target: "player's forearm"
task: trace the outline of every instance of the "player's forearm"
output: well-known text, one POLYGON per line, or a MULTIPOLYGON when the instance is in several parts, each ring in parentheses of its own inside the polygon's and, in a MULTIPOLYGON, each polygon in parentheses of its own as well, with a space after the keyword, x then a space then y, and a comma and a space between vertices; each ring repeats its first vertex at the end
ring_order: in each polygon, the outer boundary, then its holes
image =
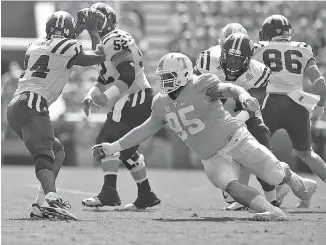
POLYGON ((320 95, 320 100, 318 103, 319 106, 323 106, 325 104, 326 98, 326 88, 325 79, 324 77, 319 70, 317 65, 314 60, 309 61, 309 62, 305 71, 305 76, 307 76, 312 84, 315 92, 316 94, 320 95))
POLYGON ((120 145, 122 150, 131 148, 132 147, 140 144, 152 136, 156 133, 161 129, 163 125, 158 123, 159 124, 155 125, 149 121, 151 120, 149 119, 141 125, 137 127, 132 130, 118 141, 120 145))
POLYGON ((96 50, 96 46, 101 42, 101 39, 97 31, 97 30, 95 31, 89 31, 89 33, 92 43, 92 49, 95 50, 96 50))

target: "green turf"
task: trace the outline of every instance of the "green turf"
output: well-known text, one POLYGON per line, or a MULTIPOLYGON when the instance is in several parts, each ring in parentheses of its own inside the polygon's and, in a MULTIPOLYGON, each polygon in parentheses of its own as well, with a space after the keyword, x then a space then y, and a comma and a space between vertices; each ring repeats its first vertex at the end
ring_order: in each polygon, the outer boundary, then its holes
MULTIPOLYGON (((287 196, 284 202, 285 209, 291 221, 283 222, 256 222, 251 220, 253 213, 244 211, 234 212, 220 210, 225 205, 220 191, 212 186, 202 171, 149 170, 148 174, 153 188, 162 201, 161 205, 144 212, 120 212, 107 208, 103 208, 96 211, 82 207, 81 200, 94 194, 99 190, 102 184, 102 173, 100 169, 64 168, 60 173, 57 185, 60 194, 65 199, 69 200, 72 206, 72 211, 80 221, 35 221, 29 220, 30 207, 34 200, 36 191, 37 181, 32 167, 2 167, 2 219, 2 244, 29 244, 33 245, 46 244, 113 244, 117 245, 136 244, 167 244, 171 245, 208 244, 224 245, 229 244, 297 245, 318 244, 326 244, 326 185, 315 177, 310 176, 318 181, 319 187, 312 201, 311 208, 304 210, 298 210, 294 208, 298 201, 292 193, 287 196)), ((136 198, 136 187, 128 171, 121 170, 118 179, 118 188, 123 206, 136 198)), ((258 182, 252 177, 252 184, 258 188, 258 182)))

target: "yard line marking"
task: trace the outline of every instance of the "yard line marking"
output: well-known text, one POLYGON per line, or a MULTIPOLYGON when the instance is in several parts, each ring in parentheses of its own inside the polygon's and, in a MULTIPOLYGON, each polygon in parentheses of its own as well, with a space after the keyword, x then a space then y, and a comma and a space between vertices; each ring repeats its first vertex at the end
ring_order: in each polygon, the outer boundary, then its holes
MULTIPOLYGON (((72 194, 81 195, 89 195, 94 196, 98 194, 99 193, 91 192, 86 192, 78 190, 73 189, 57 188, 57 192, 63 192, 72 194)), ((39 185, 37 184, 30 184, 25 187, 34 188, 38 189, 39 185)))

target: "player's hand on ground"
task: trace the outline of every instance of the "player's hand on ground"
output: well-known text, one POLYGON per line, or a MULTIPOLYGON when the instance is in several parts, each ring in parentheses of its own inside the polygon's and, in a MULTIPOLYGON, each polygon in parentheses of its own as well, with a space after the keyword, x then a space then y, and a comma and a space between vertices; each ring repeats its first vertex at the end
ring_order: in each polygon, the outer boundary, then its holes
POLYGON ((312 121, 313 120, 318 120, 323 116, 325 108, 324 110, 324 106, 319 106, 317 105, 311 113, 310 117, 312 121))
POLYGON ((90 95, 86 95, 86 96, 83 101, 84 107, 84 111, 87 117, 89 116, 90 112, 92 106, 94 106, 98 108, 100 108, 100 106, 96 104, 93 100, 93 99, 90 95))
POLYGON ((247 96, 247 97, 240 101, 242 105, 245 110, 252 111, 254 112, 260 109, 260 105, 258 100, 255 98, 251 96, 247 96))
POLYGON ((98 159, 103 158, 103 157, 112 155, 115 152, 112 152, 112 148, 110 143, 100 143, 102 144, 98 144, 92 147, 92 154, 94 158, 98 159))

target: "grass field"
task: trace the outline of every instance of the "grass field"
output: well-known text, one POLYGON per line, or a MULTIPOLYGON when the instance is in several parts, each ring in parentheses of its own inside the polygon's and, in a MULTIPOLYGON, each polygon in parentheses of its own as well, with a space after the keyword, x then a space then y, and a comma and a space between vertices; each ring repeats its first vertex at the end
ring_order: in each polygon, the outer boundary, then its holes
MULTIPOLYGON (((292 193, 287 196, 283 205, 291 221, 285 222, 259 222, 250 220, 254 213, 243 211, 236 212, 226 211, 220 209, 225 205, 220 190, 215 189, 206 178, 202 171, 149 170, 150 181, 153 188, 162 200, 161 205, 143 212, 120 212, 113 209, 105 208, 94 210, 83 208, 80 200, 98 193, 102 184, 102 174, 100 169, 63 168, 58 179, 57 186, 60 195, 71 202, 73 212, 77 217, 79 221, 51 221, 29 220, 30 207, 34 200, 37 186, 33 167, 2 167, 1 208, 2 244, 36 245, 43 244, 113 244, 117 245, 138 244, 167 244, 172 245, 207 244, 262 244, 266 245, 275 244, 279 245, 283 244, 288 245, 326 244, 326 185, 314 176, 309 176, 319 182, 319 187, 312 201, 311 209, 299 210, 295 208, 297 200, 292 193)), ((136 187, 129 173, 121 169, 118 179, 118 188, 120 196, 124 205, 136 199, 136 187)), ((252 177, 252 184, 258 188, 258 182, 252 177)))

